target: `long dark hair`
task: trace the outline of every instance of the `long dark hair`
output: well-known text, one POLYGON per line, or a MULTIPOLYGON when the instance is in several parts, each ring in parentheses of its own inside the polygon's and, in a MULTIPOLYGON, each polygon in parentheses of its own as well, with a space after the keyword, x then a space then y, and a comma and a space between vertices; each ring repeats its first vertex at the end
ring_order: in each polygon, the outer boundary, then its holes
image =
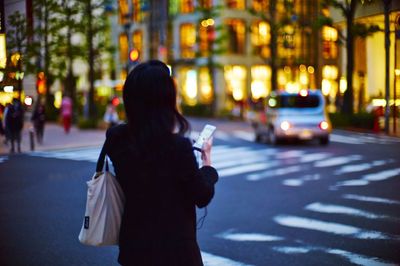
POLYGON ((177 90, 169 69, 163 62, 156 60, 150 60, 136 66, 129 74, 125 82, 123 89, 123 98, 125 110, 129 128, 135 142, 139 147, 144 145, 149 146, 162 145, 162 143, 172 136, 176 129, 178 134, 183 135, 189 130, 189 123, 179 112, 176 105, 177 90))

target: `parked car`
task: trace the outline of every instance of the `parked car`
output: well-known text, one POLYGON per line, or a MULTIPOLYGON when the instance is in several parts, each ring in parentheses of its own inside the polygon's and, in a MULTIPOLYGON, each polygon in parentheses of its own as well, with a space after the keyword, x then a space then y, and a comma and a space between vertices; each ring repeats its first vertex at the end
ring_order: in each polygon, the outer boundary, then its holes
POLYGON ((266 102, 264 110, 260 112, 253 119, 252 124, 255 134, 255 140, 258 142, 264 140, 274 145, 285 139, 292 139, 307 140, 318 139, 321 145, 327 145, 329 142, 329 138, 332 128, 331 124, 326 112, 325 104, 325 100, 320 90, 301 90, 297 93, 290 93, 283 91, 273 92, 266 98, 266 102))

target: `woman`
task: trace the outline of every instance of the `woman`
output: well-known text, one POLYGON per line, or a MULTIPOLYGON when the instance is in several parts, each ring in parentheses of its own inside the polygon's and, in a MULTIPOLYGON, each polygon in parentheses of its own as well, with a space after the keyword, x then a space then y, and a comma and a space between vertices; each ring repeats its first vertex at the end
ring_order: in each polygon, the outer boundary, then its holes
POLYGON ((214 194, 214 185, 218 179, 218 174, 211 164, 211 140, 204 145, 201 158, 203 166, 199 169, 193 150, 191 141, 183 136, 189 128, 188 122, 178 111, 176 105, 176 89, 167 66, 159 61, 153 60, 137 65, 126 79, 123 90, 123 97, 127 123, 107 129, 106 138, 97 166, 97 171, 101 171, 105 153, 109 156, 113 164, 116 176, 124 192, 126 200, 121 224, 119 244, 119 263, 123 265, 181 266, 192 266, 203 265, 196 237, 196 206, 201 208, 208 205, 214 194))

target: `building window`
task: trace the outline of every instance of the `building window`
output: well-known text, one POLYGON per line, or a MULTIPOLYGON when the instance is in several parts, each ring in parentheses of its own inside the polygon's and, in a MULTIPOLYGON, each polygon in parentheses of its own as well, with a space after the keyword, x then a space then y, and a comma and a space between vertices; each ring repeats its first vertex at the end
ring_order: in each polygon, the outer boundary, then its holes
POLYGON ((144 18, 144 15, 142 7, 143 7, 143 0, 132 0, 132 4, 133 12, 132 17, 134 22, 142 22, 144 18))
POLYGON ((245 0, 226 0, 226 5, 228 8, 235 9, 241 9, 241 10, 245 9, 245 0))
POLYGON ((207 104, 211 103, 213 98, 212 83, 210 75, 210 70, 206 67, 201 67, 199 71, 199 75, 200 95, 200 99, 201 103, 206 104, 207 104))
POLYGON ((257 12, 267 12, 269 8, 269 0, 253 0, 252 3, 252 8, 257 12))
POLYGON ((193 105, 197 104, 198 91, 197 82, 197 73, 195 69, 191 68, 183 68, 179 70, 179 83, 177 83, 181 85, 180 95, 182 96, 183 103, 189 105, 193 106, 193 105))
POLYGON ((233 54, 245 54, 245 23, 243 20, 235 19, 230 19, 226 21, 226 22, 228 34, 228 53, 233 54))
POLYGON ((270 88, 271 80, 271 69, 269 66, 259 65, 257 66, 253 66, 251 69, 251 76, 252 80, 251 85, 251 95, 253 100, 257 100, 261 98, 266 98, 268 94, 271 90, 270 88))
POLYGON ((215 34, 216 34, 215 30, 214 21, 213 19, 206 19, 202 21, 201 21, 200 25, 199 36, 199 49, 202 57, 203 56, 208 56, 210 53, 212 43, 215 39, 215 34))
POLYGON ((332 27, 326 26, 324 26, 322 30, 323 47, 322 52, 324 59, 336 59, 338 51, 337 47, 338 33, 336 29, 332 27))
POLYGON ((125 34, 120 34, 119 39, 119 47, 120 61, 126 63, 128 59, 128 36, 124 33, 125 34))
POLYGON ((214 0, 198 0, 198 3, 199 7, 207 9, 210 9, 212 6, 212 1, 214 0))
POLYGON ((224 74, 226 85, 227 95, 230 95, 234 101, 243 101, 246 97, 246 68, 243 66, 235 65, 231 65, 229 66, 225 66, 224 69, 224 74))
POLYGON ((129 23, 129 8, 128 1, 126 0, 119 0, 118 3, 119 10, 119 14, 118 18, 119 20, 119 24, 123 25, 129 23))
POLYGON ((141 58, 142 54, 141 54, 143 51, 143 34, 141 30, 137 30, 133 32, 132 40, 133 48, 135 48, 139 51, 139 55, 141 58))
POLYGON ((181 0, 181 5, 180 7, 181 13, 190 13, 194 12, 194 0, 181 0))
POLYGON ((301 35, 300 31, 296 30, 295 26, 290 24, 283 27, 278 37, 278 55, 279 57, 287 59, 292 58, 296 56, 300 56, 301 54, 301 35))
POLYGON ((252 24, 251 29, 251 40, 253 47, 255 55, 259 55, 264 58, 269 58, 270 56, 270 26, 267 22, 263 21, 259 22, 257 21, 252 24))
POLYGON ((194 24, 182 24, 180 28, 180 43, 181 57, 184 58, 194 58, 195 56, 196 33, 196 29, 194 24))

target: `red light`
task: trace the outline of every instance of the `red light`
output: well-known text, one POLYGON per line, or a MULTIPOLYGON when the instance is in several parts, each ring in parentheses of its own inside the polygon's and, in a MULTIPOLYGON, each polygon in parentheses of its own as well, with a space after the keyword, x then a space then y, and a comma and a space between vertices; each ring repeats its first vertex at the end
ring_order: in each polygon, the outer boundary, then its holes
POLYGON ((329 125, 326 121, 322 121, 319 125, 320 129, 324 130, 328 130, 329 126, 329 125))
POLYGON ((118 106, 120 103, 120 101, 118 97, 114 97, 111 101, 112 105, 114 106, 118 106))

